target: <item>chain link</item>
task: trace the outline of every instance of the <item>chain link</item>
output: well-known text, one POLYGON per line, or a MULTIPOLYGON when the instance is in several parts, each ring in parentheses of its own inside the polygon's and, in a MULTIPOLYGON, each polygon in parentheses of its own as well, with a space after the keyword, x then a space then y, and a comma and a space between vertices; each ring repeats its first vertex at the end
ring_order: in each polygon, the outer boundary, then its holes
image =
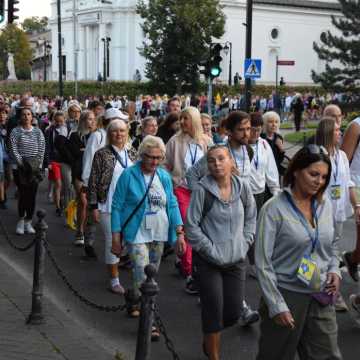
POLYGON ((165 341, 165 344, 170 353, 172 354, 173 360, 180 360, 180 358, 175 349, 174 345, 172 341, 169 337, 166 331, 166 329, 161 319, 158 306, 155 302, 153 305, 153 307, 155 323, 158 328, 160 332, 164 337, 165 341))
POLYGON ((77 291, 72 285, 69 281, 66 276, 57 263, 50 249, 49 250, 48 242, 44 239, 43 243, 48 256, 52 263, 57 273, 67 286, 70 291, 82 302, 88 306, 101 311, 109 312, 113 312, 122 311, 126 309, 126 304, 123 305, 111 306, 100 305, 88 299, 77 291))
POLYGON ((11 239, 9 234, 1 219, 0 220, 0 226, 4 234, 5 238, 11 247, 19 251, 24 252, 32 248, 34 245, 36 241, 36 235, 34 238, 29 244, 23 247, 17 246, 16 243, 15 245, 11 239))

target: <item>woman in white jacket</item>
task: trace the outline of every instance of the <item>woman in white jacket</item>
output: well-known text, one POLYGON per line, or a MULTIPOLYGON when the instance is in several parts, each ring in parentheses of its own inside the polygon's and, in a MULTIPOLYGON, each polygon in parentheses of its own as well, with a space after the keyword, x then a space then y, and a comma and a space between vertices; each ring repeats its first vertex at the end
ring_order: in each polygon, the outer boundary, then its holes
MULTIPOLYGON (((339 149, 341 138, 340 126, 333 117, 323 117, 319 123, 316 133, 315 140, 317 145, 322 145, 328 151, 332 166, 332 171, 329 185, 326 192, 331 201, 333 209, 333 214, 335 229, 335 236, 337 240, 341 241, 343 230, 343 222, 353 214, 352 209, 354 210, 357 223, 360 219, 360 208, 357 204, 355 190, 355 185, 351 179, 349 162, 345 152, 339 149)), ((348 307, 339 293, 336 303, 336 311, 347 311, 348 307)))

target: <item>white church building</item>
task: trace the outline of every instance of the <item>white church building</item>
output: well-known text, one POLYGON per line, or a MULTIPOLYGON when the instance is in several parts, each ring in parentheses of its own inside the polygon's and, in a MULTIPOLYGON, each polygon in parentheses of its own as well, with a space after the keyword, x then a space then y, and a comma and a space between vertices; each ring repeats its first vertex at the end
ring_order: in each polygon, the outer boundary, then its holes
MULTIPOLYGON (((66 80, 96 80, 103 72, 105 39, 109 38, 109 80, 133 80, 136 70, 139 70, 144 80, 145 59, 139 54, 143 41, 143 33, 140 26, 141 20, 135 9, 137 0, 61 0, 62 14, 62 39, 63 75, 66 80)), ((313 41, 319 41, 321 32, 335 29, 331 23, 331 15, 340 15, 339 6, 337 0, 254 0, 252 47, 252 58, 262 59, 262 74, 257 83, 275 84, 276 56, 281 60, 291 60, 295 62, 295 66, 279 66, 279 77, 283 77, 287 84, 301 85, 311 84, 311 70, 320 71, 325 65, 313 50, 313 41)), ((226 17, 225 34, 218 42, 232 42, 232 76, 237 72, 243 77, 244 73, 246 18, 246 0, 222 0, 226 17)), ((58 41, 56 0, 51 0, 52 12, 50 24, 52 32, 52 79, 58 78, 58 41)), ((228 79, 230 54, 223 54, 222 73, 219 80, 226 83, 228 79)))

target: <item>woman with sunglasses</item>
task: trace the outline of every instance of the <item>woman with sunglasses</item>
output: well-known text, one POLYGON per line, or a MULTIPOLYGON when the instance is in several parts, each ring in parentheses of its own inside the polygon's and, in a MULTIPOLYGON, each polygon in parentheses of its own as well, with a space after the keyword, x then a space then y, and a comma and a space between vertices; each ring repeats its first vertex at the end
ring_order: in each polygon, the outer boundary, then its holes
POLYGON ((132 275, 133 281, 133 290, 127 295, 128 312, 131 317, 138 317, 140 312, 138 306, 140 294, 139 288, 145 279, 144 269, 150 262, 158 269, 160 264, 164 243, 168 241, 173 244, 178 239, 183 240, 183 231, 182 222, 177 202, 173 192, 171 177, 166 170, 159 166, 165 157, 165 145, 160 138, 148 135, 139 146, 139 154, 140 160, 132 166, 124 170, 119 179, 113 196, 111 217, 112 239, 112 251, 115 255, 120 256, 122 247, 126 246, 133 265, 132 275))
MULTIPOLYGON (((360 223, 360 207, 357 205, 355 189, 355 185, 351 179, 349 162, 345 153, 339 147, 341 140, 341 133, 340 126, 335 117, 325 117, 320 120, 316 133, 315 140, 317 145, 322 146, 328 151, 332 166, 332 172, 330 182, 327 188, 327 193, 332 202, 335 228, 335 235, 341 242, 343 231, 343 224, 347 218, 351 217, 354 209, 356 223, 360 223)), ((340 293, 335 303, 336 311, 347 311, 348 308, 340 293)))
POLYGON ((203 349, 205 355, 212 360, 219 360, 220 342, 220 332, 223 328, 235 325, 242 315, 245 285, 245 259, 248 250, 254 239, 256 224, 256 204, 249 185, 247 181, 237 176, 238 172, 229 149, 226 145, 215 145, 208 150, 207 159, 209 174, 201 179, 198 187, 192 194, 191 200, 186 219, 186 232, 189 242, 193 249, 193 258, 200 295, 202 310, 202 328, 204 336, 203 349))
POLYGON ((334 237, 332 203, 325 193, 331 178, 331 162, 325 149, 316 145, 308 145, 295 154, 284 177, 284 190, 264 205, 259 216, 257 236, 255 243, 255 256, 258 279, 263 295, 260 305, 261 323, 260 328, 261 332, 257 360, 293 360, 298 352, 300 360, 323 358, 328 359, 342 359, 337 342, 337 325, 334 305, 340 283, 338 238, 334 237))
MULTIPOLYGON (((185 220, 188 206, 190 202, 191 192, 189 188, 185 177, 186 171, 199 161, 207 153, 207 148, 210 143, 209 137, 204 134, 201 121, 201 116, 199 110, 194 107, 186 107, 180 114, 180 122, 181 130, 170 139, 166 146, 166 156, 165 165, 171 174, 174 186, 174 192, 178 201, 183 221, 185 220)), ((182 273, 186 278, 186 292, 193 295, 197 295, 197 290, 192 277, 192 252, 190 246, 186 246, 186 250, 181 259, 181 269, 182 273)))

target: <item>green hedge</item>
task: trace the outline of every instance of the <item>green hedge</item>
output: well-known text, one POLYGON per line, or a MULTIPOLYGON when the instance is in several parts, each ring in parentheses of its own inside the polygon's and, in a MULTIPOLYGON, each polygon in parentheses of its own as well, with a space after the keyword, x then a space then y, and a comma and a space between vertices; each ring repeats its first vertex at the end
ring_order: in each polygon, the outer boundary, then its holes
MULTIPOLYGON (((117 81, 109 81, 104 83, 95 81, 78 81, 78 96, 97 95, 127 95, 130 99, 134 99, 138 94, 157 94, 156 84, 149 82, 117 81)), ((54 81, 43 82, 37 81, 0 81, 0 92, 4 92, 10 94, 21 94, 27 91, 31 91, 36 96, 48 96, 55 97, 58 93, 58 82, 54 81)), ((218 93, 221 95, 226 94, 235 95, 244 92, 244 86, 241 85, 229 87, 228 85, 214 85, 213 93, 215 97, 218 93)), ((281 87, 280 92, 284 93, 288 91, 294 91, 304 93, 315 90, 320 93, 324 92, 321 88, 308 86, 309 87, 281 87)), ((272 86, 257 85, 253 87, 253 94, 268 97, 275 88, 272 86)), ((64 84, 64 96, 74 96, 75 90, 74 82, 67 80, 64 84)), ((207 86, 204 82, 201 86, 200 92, 206 93, 207 86)), ((172 94, 167 94, 171 96, 172 94)))
POLYGON ((306 139, 314 135, 316 131, 317 130, 311 129, 313 130, 302 131, 289 133, 284 135, 284 140, 290 143, 296 143, 300 142, 304 140, 304 134, 306 139))

